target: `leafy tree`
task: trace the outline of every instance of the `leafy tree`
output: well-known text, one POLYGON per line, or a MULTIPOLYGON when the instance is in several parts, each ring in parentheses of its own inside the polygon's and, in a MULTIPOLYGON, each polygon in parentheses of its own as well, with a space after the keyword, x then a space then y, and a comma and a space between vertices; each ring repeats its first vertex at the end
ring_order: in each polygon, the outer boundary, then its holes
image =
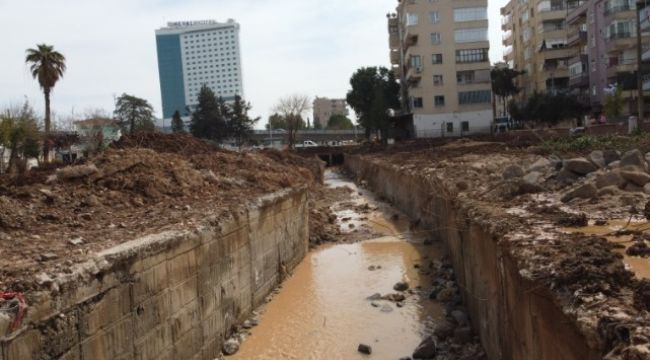
POLYGON ((619 85, 605 96, 603 108, 605 113, 608 118, 616 118, 621 116, 624 106, 623 87, 619 85))
POLYGON ((218 141, 228 136, 228 125, 227 121, 230 114, 230 110, 227 104, 223 98, 217 98, 214 92, 205 84, 200 91, 198 99, 198 104, 195 110, 192 114, 190 128, 191 133, 196 137, 218 141))
POLYGON ((26 49, 27 54, 25 59, 26 63, 30 66, 30 70, 33 77, 38 80, 40 86, 43 92, 45 100, 45 132, 46 140, 44 143, 43 153, 45 162, 49 161, 50 144, 48 140, 51 130, 51 108, 50 99, 51 93, 56 84, 63 76, 66 70, 65 57, 60 53, 54 50, 53 46, 44 44, 40 44, 35 48, 26 49))
MULTIPOLYGON (((16 107, 8 109, 0 116, 0 144, 3 148, 0 157, 4 162, 4 153, 5 149, 9 149, 10 153, 9 160, 7 167, 10 173, 19 165, 17 160, 22 159, 22 168, 24 168, 25 163, 28 158, 36 158, 40 155, 41 141, 41 137, 37 120, 34 112, 30 105, 26 102, 22 107, 16 107)), ((0 169, 4 169, 4 164, 0 164, 0 169)))
POLYGON ((314 122, 313 128, 318 130, 322 129, 322 124, 321 126, 320 122, 316 121, 317 122, 314 122))
POLYGON ((384 67, 366 67, 358 70, 354 73, 350 81, 352 89, 348 93, 346 98, 348 103, 353 109, 357 115, 359 122, 366 130, 366 135, 369 139, 371 131, 380 131, 385 139, 387 134, 388 126, 388 117, 386 114, 389 109, 397 109, 400 107, 399 96, 400 86, 396 81, 393 72, 384 67))
POLYGON ((329 120, 327 125, 327 129, 336 130, 349 130, 354 128, 354 126, 351 120, 345 116, 340 114, 336 114, 331 116, 329 120))
POLYGON ((235 95, 235 100, 231 108, 232 109, 228 125, 229 132, 237 141, 238 146, 242 145, 244 141, 248 138, 253 129, 254 124, 258 122, 261 118, 251 118, 248 114, 252 107, 249 102, 244 101, 239 95, 235 95))
POLYGON ((513 117, 519 120, 530 120, 550 127, 556 125, 561 121, 566 119, 579 117, 585 113, 586 109, 579 103, 575 97, 570 96, 563 94, 535 93, 522 105, 518 105, 512 101, 509 108, 513 117))
POLYGON ((180 114, 178 110, 173 114, 172 119, 171 126, 173 134, 174 133, 184 133, 185 131, 184 124, 180 114))
POLYGON ((307 95, 295 94, 280 99, 274 108, 273 111, 281 116, 286 122, 286 128, 288 135, 289 147, 294 149, 296 140, 296 134, 298 130, 305 128, 306 124, 302 116, 306 112, 311 108, 310 100, 307 95))
POLYGON ((287 123, 286 121, 281 115, 277 114, 272 114, 269 118, 266 127, 267 130, 276 129, 286 129, 287 127, 287 123))
POLYGON ((114 112, 115 117, 120 121, 121 127, 126 131, 131 134, 138 132, 151 132, 155 130, 155 127, 153 113, 153 107, 147 100, 123 93, 117 100, 114 112))
POLYGON ((501 98, 503 105, 503 110, 507 109, 507 102, 509 98, 519 93, 521 89, 515 85, 514 80, 519 76, 525 73, 525 71, 519 71, 505 67, 496 67, 491 70, 491 80, 493 93, 501 98))

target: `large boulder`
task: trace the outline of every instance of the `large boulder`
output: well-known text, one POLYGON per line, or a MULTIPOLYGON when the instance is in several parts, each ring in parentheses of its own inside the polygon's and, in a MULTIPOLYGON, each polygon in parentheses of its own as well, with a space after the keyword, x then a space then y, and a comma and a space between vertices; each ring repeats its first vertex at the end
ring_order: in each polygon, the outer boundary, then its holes
POLYGON ((428 337, 420 343, 420 344, 415 350, 412 356, 414 360, 415 359, 431 359, 435 357, 437 352, 436 349, 437 348, 435 340, 433 337, 428 337))
POLYGON ((564 161, 564 169, 565 169, 579 175, 586 175, 593 172, 598 170, 598 167, 588 160, 584 158, 576 158, 572 159, 564 161))
POLYGON ((608 186, 598 190, 598 195, 599 197, 610 196, 620 195, 622 192, 621 188, 618 186, 608 186))
POLYGON ((552 167, 554 165, 549 160, 543 157, 534 162, 531 166, 529 166, 527 170, 530 172, 544 172, 548 169, 552 167))
POLYGON ((224 354, 229 356, 234 354, 239 351, 240 345, 238 340, 234 338, 229 338, 223 345, 222 349, 224 354))
POLYGON ((619 171, 611 171, 603 174, 599 174, 595 180, 595 184, 598 189, 600 189, 611 186, 616 186, 621 188, 625 185, 625 181, 621 175, 619 171))
POLYGON ((570 201, 576 198, 589 199, 594 198, 598 196, 598 191, 595 185, 591 183, 587 183, 576 188, 570 191, 564 195, 560 200, 565 203, 570 201))
POLYGON ((511 165, 506 168, 502 174, 502 176, 504 180, 509 180, 515 178, 521 177, 524 175, 524 171, 520 166, 516 165, 511 165))
POLYGON ((619 161, 621 160, 621 156, 619 151, 613 150, 605 150, 604 152, 603 150, 603 155, 606 165, 609 165, 614 162, 619 161))
POLYGON ((620 167, 631 166, 635 166, 641 168, 643 171, 647 171, 647 164, 644 155, 637 149, 626 152, 623 156, 620 161, 620 167))
POLYGON ((556 180, 562 183, 568 184, 572 183, 578 179, 580 177, 577 174, 564 168, 558 172, 556 176, 556 180))
POLYGON ((599 150, 595 150, 590 153, 587 157, 587 159, 600 168, 602 168, 606 166, 607 165, 605 160, 604 153, 604 152, 599 150))
POLYGON ((650 183, 650 175, 643 171, 640 171, 640 169, 636 169, 633 167, 626 167, 620 171, 622 178, 635 185, 642 187, 649 183, 650 183))

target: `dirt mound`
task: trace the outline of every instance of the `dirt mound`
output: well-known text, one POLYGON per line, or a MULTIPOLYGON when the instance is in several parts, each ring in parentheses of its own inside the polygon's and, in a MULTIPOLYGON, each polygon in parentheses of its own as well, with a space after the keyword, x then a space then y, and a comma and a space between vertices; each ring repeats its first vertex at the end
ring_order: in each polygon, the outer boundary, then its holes
POLYGON ((124 136, 117 142, 114 143, 110 146, 115 149, 121 149, 144 148, 151 149, 159 153, 171 153, 190 156, 191 155, 209 153, 217 151, 224 151, 217 146, 207 143, 207 142, 187 134, 172 134, 150 133, 139 133, 139 134, 124 136))
POLYGON ((314 179, 320 183, 322 183, 326 164, 315 156, 311 158, 306 158, 287 151, 280 151, 272 149, 266 149, 261 152, 261 154, 270 158, 278 162, 284 163, 299 167, 302 167, 310 170, 314 176, 314 179))
MULTIPOLYGON (((295 166, 297 162, 289 157, 275 159, 258 153, 238 153, 221 150, 186 135, 160 135, 154 134, 125 139, 116 148, 112 148, 80 165, 56 169, 44 169, 26 174, 33 181, 17 184, 15 179, 0 176, 0 251, 4 255, 0 260, 0 289, 23 291, 37 287, 29 279, 38 272, 59 272, 85 260, 89 252, 99 251, 148 234, 202 224, 207 216, 226 217, 237 208, 263 195, 283 189, 306 186, 314 182, 314 175, 307 167, 295 166)), ((300 159, 302 165, 308 165, 308 160, 300 159)))

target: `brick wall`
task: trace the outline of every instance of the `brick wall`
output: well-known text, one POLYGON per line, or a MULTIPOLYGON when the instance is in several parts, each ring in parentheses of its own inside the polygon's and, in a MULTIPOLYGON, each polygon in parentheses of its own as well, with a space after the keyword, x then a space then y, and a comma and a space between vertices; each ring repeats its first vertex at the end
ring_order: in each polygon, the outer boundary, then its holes
POLYGON ((250 314, 281 281, 281 266, 293 269, 308 252, 308 209, 305 189, 299 189, 270 195, 242 209, 229 219, 206 219, 212 225, 191 231, 166 232, 132 241, 104 251, 68 275, 59 278, 60 293, 42 292, 27 295, 33 299, 21 330, 0 339, 0 360, 47 359, 85 360, 120 359, 200 359, 213 360, 218 354, 231 326, 245 320, 250 314))

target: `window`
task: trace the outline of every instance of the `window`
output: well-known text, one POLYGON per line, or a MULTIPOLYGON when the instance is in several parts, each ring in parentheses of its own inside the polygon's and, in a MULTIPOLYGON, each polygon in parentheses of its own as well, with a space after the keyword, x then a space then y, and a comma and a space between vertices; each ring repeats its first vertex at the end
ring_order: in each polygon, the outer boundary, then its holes
POLYGON ((454 9, 454 21, 457 22, 472 21, 483 20, 487 20, 487 7, 473 7, 471 8, 460 8, 454 9))
POLYGON ((470 29, 463 29, 455 30, 454 34, 456 43, 464 43, 473 42, 488 41, 487 28, 472 28, 470 29))
POLYGON ((410 58, 410 65, 413 69, 414 68, 422 67, 421 57, 418 55, 412 55, 410 58))
POLYGON ((431 33, 431 41, 432 45, 437 45, 441 43, 441 34, 439 33, 431 33))
POLYGON ((413 108, 422 108, 423 106, 423 99, 420 97, 416 97, 418 98, 413 98, 413 108))
POLYGON ((443 63, 443 59, 442 54, 433 54, 432 57, 432 64, 441 64, 443 63))
POLYGON ((433 75, 433 82, 434 86, 442 86, 443 84, 443 75, 433 75))
POLYGON ((407 22, 406 25, 409 26, 414 26, 418 24, 418 14, 407 14, 407 19, 406 17, 407 22))
POLYGON ((449 123, 446 123, 447 132, 449 133, 453 133, 454 129, 453 123, 451 122, 447 122, 449 123))
POLYGON ((461 71, 457 72, 457 84, 470 84, 474 83, 475 79, 475 75, 474 71, 461 71))
POLYGON ((488 48, 483 48, 481 49, 474 49, 456 50, 456 63, 465 63, 484 62, 488 61, 488 48))
POLYGON ((468 121, 465 121, 461 122, 461 131, 464 132, 468 132, 469 130, 469 123, 468 121))
POLYGON ((430 19, 432 24, 436 24, 440 21, 439 12, 435 11, 434 12, 430 12, 430 19))
POLYGON ((434 105, 437 107, 443 107, 445 104, 445 97, 441 95, 434 97, 434 105))
POLYGON ((473 91, 459 92, 459 105, 473 104, 486 103, 491 103, 491 90, 479 90, 477 91, 473 91))

